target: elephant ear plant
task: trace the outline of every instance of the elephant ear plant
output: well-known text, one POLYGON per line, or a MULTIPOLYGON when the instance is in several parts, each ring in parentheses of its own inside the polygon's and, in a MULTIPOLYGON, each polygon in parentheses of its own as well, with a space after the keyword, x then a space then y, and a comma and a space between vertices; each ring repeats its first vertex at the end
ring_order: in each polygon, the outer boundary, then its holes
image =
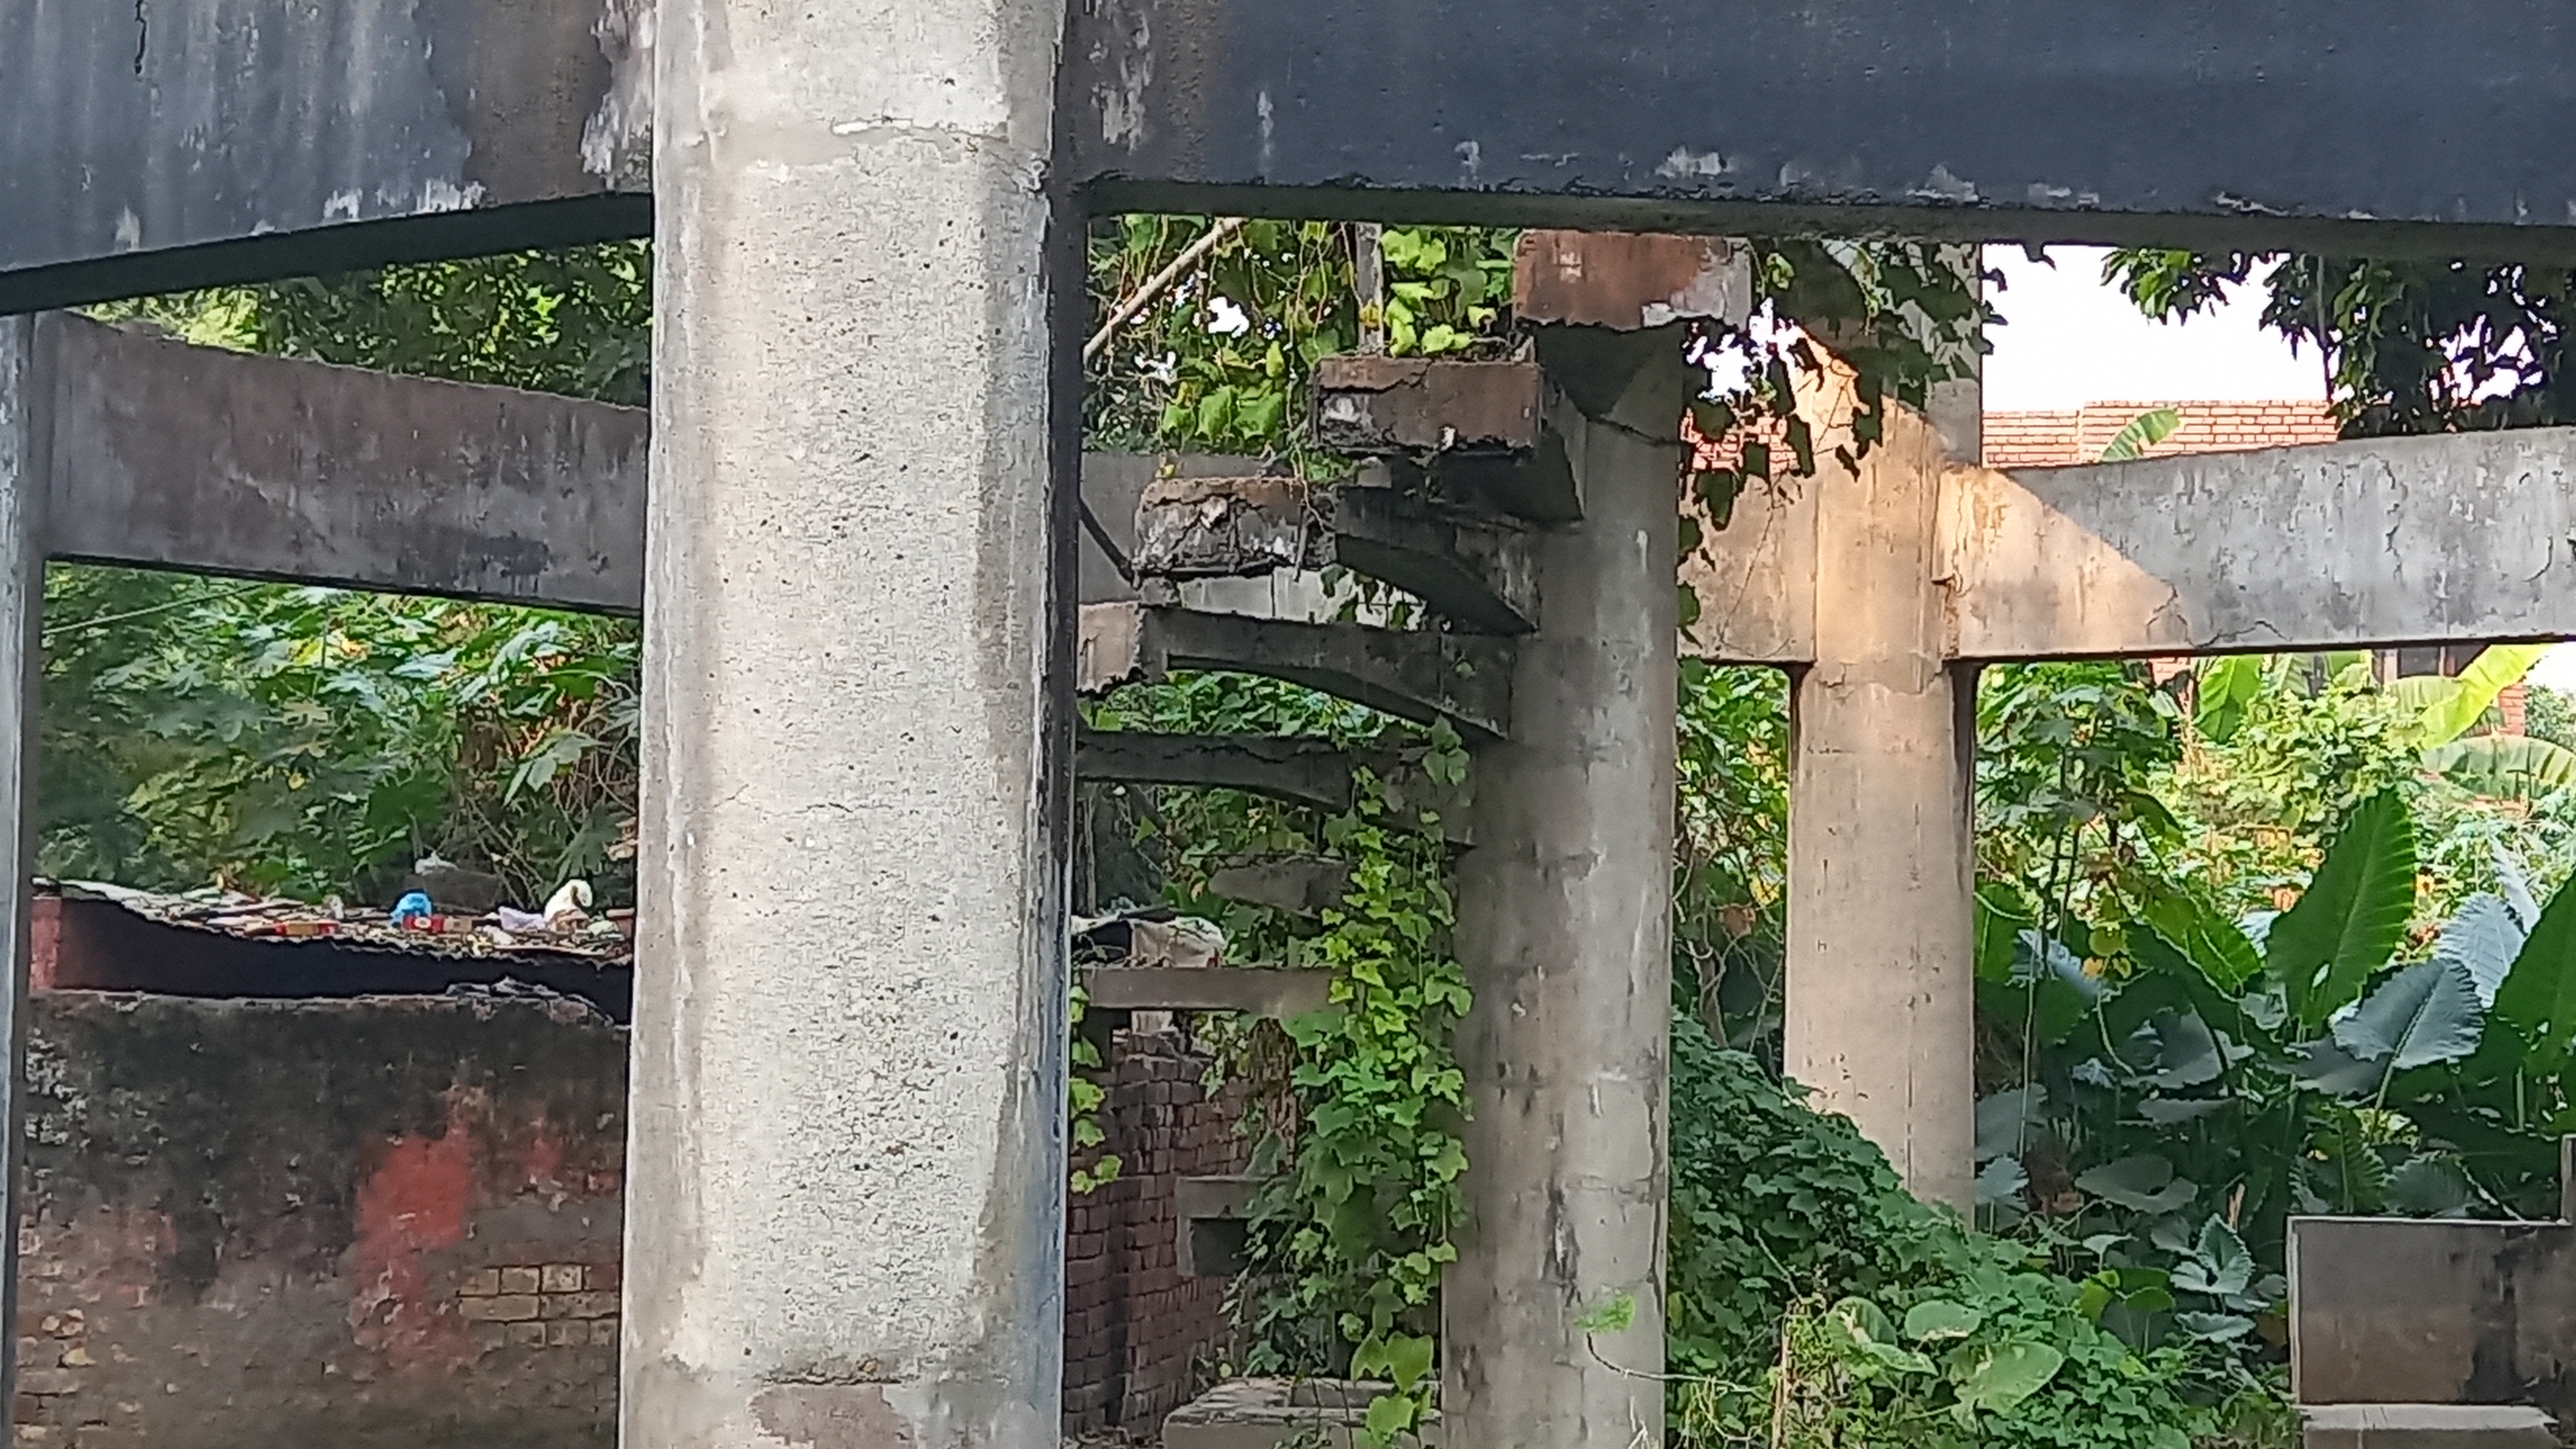
POLYGON ((2408 937, 2417 889, 2416 828, 2393 789, 2350 810, 2294 904, 2235 922, 2180 887, 2141 903, 2117 941, 2047 934, 2007 888, 1980 894, 1979 970, 1984 1009, 2026 1024, 2028 1068, 2020 1085, 1988 1095, 1978 1111, 1981 1213, 1993 1224, 2033 1232, 2090 1273, 2086 1299, 2103 1323, 2134 1343, 2213 1338, 2253 1349, 2278 1335, 2284 1224, 2291 1213, 2546 1214, 2555 1208, 2559 1136, 2576 1128, 2564 1085, 2576 1026, 2576 892, 2562 891, 2541 909, 2510 860, 2500 860, 2501 891, 2471 896, 2427 939, 2408 937))

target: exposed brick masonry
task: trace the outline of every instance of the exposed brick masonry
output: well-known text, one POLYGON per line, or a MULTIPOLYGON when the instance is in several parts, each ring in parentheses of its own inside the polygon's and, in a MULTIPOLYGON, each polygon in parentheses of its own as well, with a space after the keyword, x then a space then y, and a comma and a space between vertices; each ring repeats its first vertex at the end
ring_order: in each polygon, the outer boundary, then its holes
POLYGON ((1066 1269, 1065 1428, 1069 1434, 1114 1427, 1146 1429, 1193 1394, 1193 1375, 1225 1341, 1224 1279, 1182 1279, 1176 1260, 1175 1184, 1180 1177, 1241 1173, 1246 1155, 1234 1129, 1241 1112, 1240 1089, 1232 1086, 1212 1099, 1201 1088, 1206 1063, 1184 1051, 1178 1034, 1119 1035, 1115 1075, 1102 1110, 1103 1150, 1122 1158, 1119 1179, 1070 1200, 1066 1269))

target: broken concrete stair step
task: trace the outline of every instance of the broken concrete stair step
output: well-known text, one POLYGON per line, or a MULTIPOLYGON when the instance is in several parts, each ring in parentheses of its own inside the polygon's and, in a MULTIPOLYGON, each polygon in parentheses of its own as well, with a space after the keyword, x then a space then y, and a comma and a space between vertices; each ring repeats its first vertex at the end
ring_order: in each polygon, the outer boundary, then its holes
MULTIPOLYGON (((1161 1442, 1164 1449, 1303 1449, 1319 1444, 1329 1449, 1355 1449, 1364 1442, 1361 1431, 1369 1404, 1393 1386, 1378 1382, 1330 1379, 1251 1378, 1224 1381, 1165 1417, 1161 1442)), ((1427 1447, 1442 1444, 1439 1418, 1435 1408, 1416 1443, 1427 1447)))
POLYGON ((1393 460, 1398 482, 1421 481, 1451 501, 1541 522, 1566 522, 1582 517, 1582 492, 1578 466, 1583 418, 1534 360, 1476 361, 1353 354, 1320 359, 1314 375, 1313 437, 1327 451, 1393 460))
POLYGON ((1314 624, 1128 603, 1085 605, 1080 611, 1076 690, 1094 696, 1126 683, 1156 681, 1176 670, 1237 671, 1285 679, 1422 724, 1444 719, 1470 740, 1493 741, 1507 736, 1512 646, 1506 639, 1418 630, 1394 630, 1354 624, 1314 624))
POLYGON ((1356 770, 1365 768, 1386 786, 1385 798, 1392 816, 1407 823, 1431 819, 1451 844, 1472 845, 1468 826, 1473 776, 1452 784, 1437 778, 1405 754, 1392 750, 1343 751, 1325 740, 1305 737, 1175 734, 1135 731, 1094 731, 1086 728, 1077 733, 1076 775, 1084 781, 1239 789, 1336 813, 1352 808, 1356 770))
POLYGON ((1283 1021, 1322 1009, 1329 1004, 1331 973, 1319 970, 1249 967, 1155 967, 1107 966, 1088 969, 1083 976, 1090 1011, 1231 1011, 1283 1021))
POLYGON ((1135 568, 1139 576, 1178 580, 1345 567, 1408 592, 1458 628, 1480 633, 1521 634, 1537 627, 1537 572, 1533 541, 1524 526, 1491 511, 1438 501, 1399 488, 1358 484, 1320 487, 1294 477, 1256 477, 1160 479, 1143 490, 1137 510, 1135 568))
POLYGON ((1320 856, 1297 855, 1231 865, 1211 874, 1208 890, 1224 899, 1273 908, 1308 920, 1340 905, 1349 885, 1349 866, 1344 862, 1320 856))

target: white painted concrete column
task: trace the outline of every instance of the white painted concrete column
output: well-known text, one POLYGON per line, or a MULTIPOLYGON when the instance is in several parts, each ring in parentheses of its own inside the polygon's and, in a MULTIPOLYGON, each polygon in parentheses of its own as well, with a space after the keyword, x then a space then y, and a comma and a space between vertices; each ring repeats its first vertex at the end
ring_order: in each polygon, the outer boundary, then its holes
POLYGON ((1443 1442, 1478 1449, 1597 1449, 1663 1443, 1662 1259, 1666 1235, 1666 1126, 1676 699, 1678 427, 1695 374, 1682 367, 1678 328, 1618 338, 1634 379, 1600 421, 1567 440, 1579 460, 1584 518, 1545 534, 1540 553, 1540 630, 1518 642, 1509 742, 1481 750, 1474 765, 1476 847, 1460 863, 1458 949, 1476 999, 1457 1039, 1473 1119, 1466 1128, 1468 1223, 1444 1283, 1443 1442), (1634 1307, 1632 1326, 1588 1341, 1578 1319, 1623 1297, 1634 1307))
MULTIPOLYGON (((25 1103, 23 1081, 36 845, 34 785, 42 656, 39 631, 43 598, 42 504, 49 490, 47 418, 51 382, 39 365, 39 318, 24 315, 0 317, 0 1051, 6 1051, 0 1081, 0 1179, 7 1232, 0 1244, 0 1321, 17 1322, 19 1217, 22 1190, 25 1103)), ((14 1353, 0 1367, 0 1401, 14 1402, 17 1370, 14 1353)))
POLYGON ((813 7, 660 0, 656 36, 656 321, 643 736, 644 796, 620 1416, 624 1448, 1053 1446, 1059 1434, 1064 1083, 1062 719, 1049 678, 1066 667, 1068 637, 1050 593, 1071 560, 1051 522, 1047 161, 1061 6, 1030 0, 862 0, 813 7))
MULTIPOLYGON (((1981 397, 1973 381, 1936 388, 1930 419, 1891 407, 1885 439, 1852 474, 1817 449, 1813 663, 1793 683, 1787 927, 1785 1062, 1788 1075, 1814 1089, 1813 1106, 1851 1116, 1918 1196, 1968 1209, 1973 1205, 1973 848, 1970 824, 1975 668, 1948 664, 1936 535, 1945 442, 1974 461, 1981 397)), ((1832 386, 1807 409, 1811 422, 1847 421, 1850 398, 1832 386)))

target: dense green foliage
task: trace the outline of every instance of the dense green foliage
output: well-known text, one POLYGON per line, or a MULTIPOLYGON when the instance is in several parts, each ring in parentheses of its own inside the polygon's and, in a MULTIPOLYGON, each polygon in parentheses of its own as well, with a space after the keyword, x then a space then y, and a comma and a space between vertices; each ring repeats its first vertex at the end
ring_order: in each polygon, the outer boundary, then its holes
MULTIPOLYGON (((505 607, 72 566, 48 571, 40 800, 44 870, 175 889, 215 880, 312 897, 375 894, 423 852, 496 871, 522 905, 535 906, 566 877, 587 876, 609 904, 631 897, 638 636, 632 621, 505 607)), ((616 244, 150 299, 103 311, 154 323, 202 343, 640 403, 646 388, 650 276, 640 244, 616 244)))
POLYGON ((2171 1346, 2139 1349, 2099 1326, 2106 1295, 2051 1271, 2048 1256, 2023 1243, 1981 1236, 1905 1194, 1883 1157, 1842 1118, 1814 1114, 1748 1056, 1722 1049, 1687 1015, 1676 1018, 1673 1039, 1672 1213, 1669 1299, 1672 1442, 1684 1446, 1766 1443, 1790 1449, 1907 1444, 2183 1449, 2193 1434, 2216 1438, 2241 1415, 2265 1418, 2266 1400, 2226 1362, 2171 1346))

